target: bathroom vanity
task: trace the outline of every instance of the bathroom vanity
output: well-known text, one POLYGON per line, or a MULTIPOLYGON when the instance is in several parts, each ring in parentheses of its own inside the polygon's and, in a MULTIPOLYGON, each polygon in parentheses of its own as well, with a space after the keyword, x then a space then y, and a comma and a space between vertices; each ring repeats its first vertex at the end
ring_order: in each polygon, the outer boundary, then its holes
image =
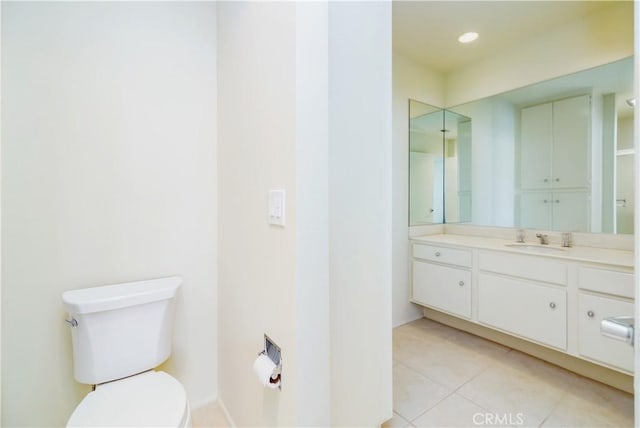
MULTIPOLYGON (((464 320, 466 325, 482 327, 533 343, 539 346, 625 374, 633 374, 633 347, 600 334, 600 320, 611 316, 634 315, 634 258, 631 250, 578 246, 562 248, 557 241, 548 245, 539 245, 532 236, 527 236, 527 242, 518 244, 514 239, 453 234, 439 234, 411 238, 411 301, 437 313, 448 315, 444 319, 464 320)), ((571 358, 564 366, 571 365, 571 358)))

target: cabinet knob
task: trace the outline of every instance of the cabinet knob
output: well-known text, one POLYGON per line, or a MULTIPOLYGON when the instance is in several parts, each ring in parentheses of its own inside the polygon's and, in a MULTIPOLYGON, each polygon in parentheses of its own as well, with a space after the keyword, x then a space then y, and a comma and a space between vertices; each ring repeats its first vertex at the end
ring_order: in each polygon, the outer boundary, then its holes
POLYGON ((548 203, 548 200, 546 199, 542 201, 545 203, 548 203))
POLYGON ((590 310, 587 313, 588 317, 593 318, 595 314, 594 311, 590 310))
POLYGON ((554 302, 550 302, 552 303, 549 303, 549 307, 552 309, 555 309, 556 308, 556 304, 554 302))
POLYGON ((440 257, 441 255, 441 254, 439 251, 435 253, 436 258, 437 257, 440 257))
POLYGON ((549 181, 548 178, 544 178, 543 180, 545 183, 549 181))
POLYGON ((460 286, 464 286, 464 281, 459 281, 458 284, 460 286))
POLYGON ((561 180, 559 178, 555 178, 555 182, 559 182, 561 180))
POLYGON ((560 203, 560 201, 561 200, 557 199, 556 198, 555 203, 560 203))

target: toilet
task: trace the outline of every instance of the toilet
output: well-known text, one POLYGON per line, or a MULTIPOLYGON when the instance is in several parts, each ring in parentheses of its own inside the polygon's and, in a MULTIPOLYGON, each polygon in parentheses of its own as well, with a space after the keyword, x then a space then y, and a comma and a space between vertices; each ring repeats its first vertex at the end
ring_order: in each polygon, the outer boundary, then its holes
POLYGON ((176 293, 182 282, 180 276, 157 279, 67 291, 62 296, 64 306, 69 316, 68 321, 72 337, 74 378, 81 383, 94 385, 94 389, 78 404, 67 423, 67 427, 190 427, 190 410, 185 391, 180 382, 165 372, 154 370, 170 356, 176 293))

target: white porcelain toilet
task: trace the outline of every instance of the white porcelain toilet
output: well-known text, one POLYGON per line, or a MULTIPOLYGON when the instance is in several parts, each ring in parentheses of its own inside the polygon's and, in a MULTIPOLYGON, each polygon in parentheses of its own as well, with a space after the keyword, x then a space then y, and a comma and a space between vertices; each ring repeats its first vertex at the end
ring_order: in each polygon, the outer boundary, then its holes
POLYGON ((171 345, 176 291, 183 281, 178 277, 158 279, 68 291, 63 294, 64 305, 70 317, 67 321, 71 325, 74 363, 74 378, 81 383, 95 385, 95 389, 80 402, 67 423, 67 427, 190 427, 190 410, 184 389, 180 382, 164 372, 152 370, 168 358, 171 352, 171 345))

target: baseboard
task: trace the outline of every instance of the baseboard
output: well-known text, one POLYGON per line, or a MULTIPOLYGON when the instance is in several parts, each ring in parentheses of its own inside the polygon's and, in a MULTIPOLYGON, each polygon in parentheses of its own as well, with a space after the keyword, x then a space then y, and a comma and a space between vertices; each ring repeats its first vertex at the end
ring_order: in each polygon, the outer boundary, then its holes
POLYGON ((197 410, 208 405, 210 405, 216 402, 217 400, 217 396, 212 396, 207 398, 195 401, 190 403, 190 407, 192 411, 197 410))
POLYGON ((633 376, 584 360, 562 352, 556 351, 510 335, 431 309, 425 308, 423 312, 425 317, 457 329, 462 330, 520 351, 561 367, 578 374, 632 394, 634 393, 633 376))
POLYGON ((228 422, 228 426, 233 428, 237 427, 227 408, 222 399, 218 397, 217 400, 219 406, 228 422))

